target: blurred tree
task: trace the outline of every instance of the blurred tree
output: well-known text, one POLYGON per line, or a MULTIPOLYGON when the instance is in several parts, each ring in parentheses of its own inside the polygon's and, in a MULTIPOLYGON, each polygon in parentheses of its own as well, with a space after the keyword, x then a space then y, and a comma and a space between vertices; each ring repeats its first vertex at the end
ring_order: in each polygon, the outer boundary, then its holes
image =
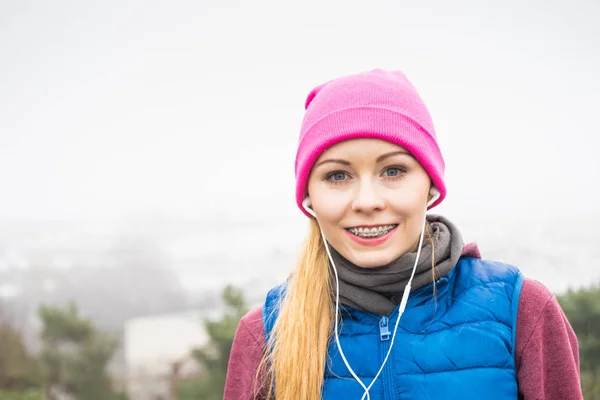
POLYGON ((6 391, 0 390, 0 399, 5 400, 45 400, 44 398, 43 391, 36 389, 31 389, 23 392, 19 391, 6 391))
POLYGON ((581 374, 583 392, 585 400, 600 400, 600 284, 589 288, 580 289, 576 291, 570 290, 565 294, 558 297, 559 302, 564 311, 578 338, 580 353, 581 374))
POLYGON ((107 366, 117 347, 117 339, 113 336, 99 330, 88 320, 80 317, 76 306, 72 303, 64 309, 56 307, 40 306, 39 315, 43 325, 41 336, 43 344, 41 359, 44 369, 46 395, 51 398, 58 394, 69 396, 75 399, 88 400, 105 400, 114 397, 109 376, 107 372, 107 366))
MULTIPOLYGON (((0 390, 24 390, 34 387, 39 387, 41 380, 41 371, 40 366, 36 359, 30 356, 27 351, 23 342, 22 334, 11 326, 7 321, 0 322, 0 390)), ((1 398, 5 398, 4 394, 1 398)))
POLYGON ((222 400, 226 374, 231 349, 238 323, 248 310, 242 290, 227 285, 223 292, 223 300, 225 304, 225 311, 220 320, 214 321, 207 320, 203 322, 209 337, 209 342, 203 349, 196 349, 192 351, 192 356, 200 365, 202 373, 200 378, 181 381, 177 387, 177 400, 203 399, 210 400, 222 400))

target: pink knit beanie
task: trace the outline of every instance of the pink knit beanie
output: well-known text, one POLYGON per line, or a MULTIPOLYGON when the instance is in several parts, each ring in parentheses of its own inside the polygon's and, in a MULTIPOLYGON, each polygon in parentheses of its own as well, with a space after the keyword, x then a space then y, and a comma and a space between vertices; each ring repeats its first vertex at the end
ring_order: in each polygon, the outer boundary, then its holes
POLYGON ((301 129, 295 165, 296 179, 296 203, 306 215, 310 216, 303 208, 302 203, 307 194, 307 182, 314 163, 326 149, 341 141, 357 138, 376 138, 392 142, 408 150, 420 163, 428 173, 440 195, 429 208, 439 205, 446 195, 446 189, 443 177, 445 164, 437 142, 431 117, 425 105, 414 87, 402 72, 377 70, 338 78, 316 87, 308 95, 305 106, 306 110, 301 129))

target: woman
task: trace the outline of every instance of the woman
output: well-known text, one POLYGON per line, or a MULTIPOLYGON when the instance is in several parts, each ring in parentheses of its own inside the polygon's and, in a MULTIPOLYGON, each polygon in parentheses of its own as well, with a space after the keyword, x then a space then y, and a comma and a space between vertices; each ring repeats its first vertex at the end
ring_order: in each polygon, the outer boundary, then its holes
POLYGON ((314 88, 307 99, 296 160, 296 203, 311 220, 310 231, 298 264, 286 282, 270 291, 262 308, 248 312, 239 325, 231 352, 224 399, 458 399, 581 399, 577 339, 555 298, 541 283, 523 277, 517 268, 502 263, 482 260, 475 245, 464 246, 458 227, 441 216, 426 215, 426 211, 440 203, 446 195, 443 160, 428 110, 413 86, 402 73, 377 70, 336 79, 314 88))

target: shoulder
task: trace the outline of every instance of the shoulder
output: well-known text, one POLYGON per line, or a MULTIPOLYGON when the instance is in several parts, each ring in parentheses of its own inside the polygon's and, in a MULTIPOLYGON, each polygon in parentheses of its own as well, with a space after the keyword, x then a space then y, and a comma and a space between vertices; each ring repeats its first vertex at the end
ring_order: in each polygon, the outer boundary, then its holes
POLYGON ((236 341, 249 342, 263 346, 265 341, 265 337, 263 319, 262 306, 259 306, 252 309, 245 314, 240 320, 236 334, 236 341))
POLYGON ((579 368, 578 342, 577 337, 558 302, 556 296, 540 282, 527 278, 524 282, 521 296, 519 300, 519 313, 517 318, 515 363, 517 370, 519 389, 524 398, 539 398, 539 393, 545 393, 545 398, 576 399, 583 399, 581 392, 579 368))
POLYGON ((240 320, 231 349, 227 370, 226 380, 224 390, 224 399, 253 399, 256 385, 257 371, 259 371, 265 348, 265 341, 262 326, 262 316, 261 307, 257 307, 252 309, 240 320))
POLYGON ((257 306, 248 311, 241 319, 241 322, 248 326, 253 326, 262 324, 262 306, 257 306))
POLYGON ((531 278, 524 278, 523 285, 519 301, 519 314, 523 316, 531 314, 539 315, 547 306, 552 305, 552 300, 555 300, 553 293, 544 285, 540 282, 531 278))
POLYGON ((517 320, 517 354, 521 353, 533 335, 535 331, 556 323, 563 326, 563 313, 554 294, 544 285, 538 281, 531 278, 525 278, 523 284, 519 300, 517 320))
POLYGON ((518 268, 509 264, 493 260, 483 259, 478 246, 475 242, 464 244, 459 261, 457 264, 458 270, 464 270, 465 274, 477 278, 481 278, 485 280, 494 280, 494 278, 506 277, 507 278, 517 278, 517 280, 522 280, 520 272, 518 268))
POLYGON ((457 264, 455 274, 458 281, 458 285, 469 287, 482 285, 503 284, 507 284, 514 287, 516 295, 520 291, 523 278, 519 269, 512 265, 503 262, 462 256, 457 264))

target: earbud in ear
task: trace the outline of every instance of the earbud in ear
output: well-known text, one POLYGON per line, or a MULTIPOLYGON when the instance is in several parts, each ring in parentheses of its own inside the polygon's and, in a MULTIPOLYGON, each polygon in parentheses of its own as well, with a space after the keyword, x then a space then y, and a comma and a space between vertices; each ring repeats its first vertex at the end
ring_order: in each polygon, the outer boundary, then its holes
POLYGON ((429 192, 429 193, 432 197, 431 200, 428 201, 427 206, 428 207, 429 207, 440 197, 440 193, 435 186, 432 186, 429 192))
POLYGON ((307 196, 303 201, 302 205, 303 205, 304 210, 314 217, 316 218, 316 214, 315 213, 312 209, 312 204, 310 198, 307 196))

